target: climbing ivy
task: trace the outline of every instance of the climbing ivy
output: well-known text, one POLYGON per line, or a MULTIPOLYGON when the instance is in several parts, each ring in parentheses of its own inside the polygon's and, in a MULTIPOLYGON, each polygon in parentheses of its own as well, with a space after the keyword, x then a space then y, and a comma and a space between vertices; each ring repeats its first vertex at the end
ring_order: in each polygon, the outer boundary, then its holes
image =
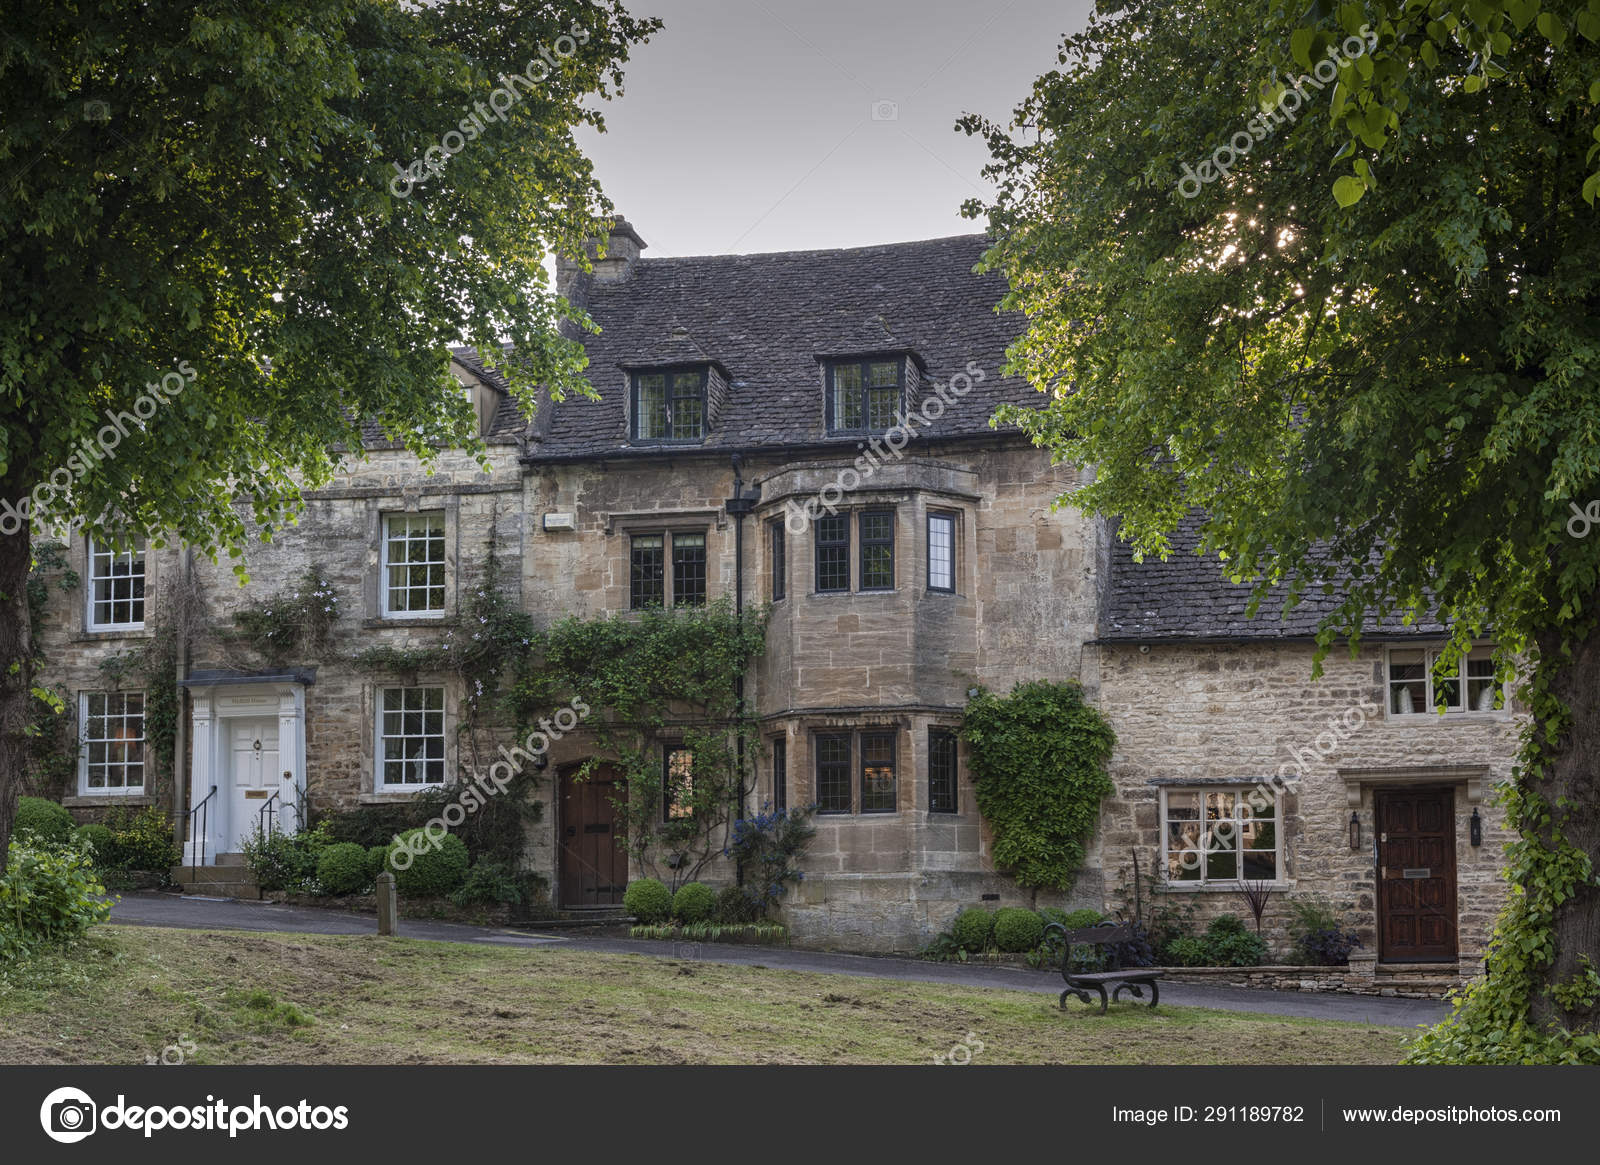
POLYGON ((603 765, 614 765, 623 775, 622 790, 612 799, 628 827, 624 845, 641 868, 675 887, 689 881, 725 849, 730 823, 741 813, 740 792, 748 787, 746 767, 758 751, 758 730, 736 691, 735 678, 764 648, 767 609, 737 613, 725 598, 705 607, 627 612, 590 620, 569 618, 538 634, 510 694, 525 723, 578 695, 596 712, 583 724, 595 747, 577 775, 582 780, 603 765), (681 748, 693 756, 689 772, 669 775, 664 766, 664 749, 681 748), (669 794, 675 813, 665 813, 669 794))
MULTIPOLYGON (((1486 956, 1487 973, 1455 995, 1451 1015, 1415 1040, 1404 1062, 1416 1064, 1600 1064, 1600 1034, 1536 1021, 1536 1006, 1546 995, 1568 1016, 1592 1015, 1600 996, 1600 974, 1586 952, 1576 956, 1574 974, 1550 986, 1545 979, 1559 955, 1555 942, 1557 909, 1577 896, 1596 893, 1597 877, 1592 857, 1566 837, 1563 824, 1573 806, 1553 806, 1541 789, 1552 749, 1573 727, 1572 709, 1552 690, 1553 660, 1536 658, 1534 669, 1517 694, 1532 714, 1523 730, 1512 780, 1496 792, 1510 827, 1518 836, 1506 846, 1506 876, 1511 885, 1509 899, 1498 920, 1486 956)), ((1579 625, 1558 650, 1567 658, 1573 642, 1582 640, 1590 628, 1579 625)), ((1506 656, 1523 645, 1522 638, 1503 637, 1499 651, 1506 656)))
POLYGON ((295 584, 263 600, 254 602, 235 612, 234 619, 243 637, 270 661, 281 663, 298 651, 315 656, 325 649, 340 615, 337 594, 323 567, 313 564, 295 584))
POLYGON ((993 853, 996 866, 1009 871, 1020 886, 1069 889, 1085 855, 1085 845, 1098 822, 1101 801, 1115 790, 1106 766, 1115 742, 1113 729, 1101 714, 1086 703, 1078 684, 1035 681, 1016 684, 1010 695, 1002 698, 981 689, 965 711, 960 735, 969 743, 969 764, 977 806, 994 833, 993 853))

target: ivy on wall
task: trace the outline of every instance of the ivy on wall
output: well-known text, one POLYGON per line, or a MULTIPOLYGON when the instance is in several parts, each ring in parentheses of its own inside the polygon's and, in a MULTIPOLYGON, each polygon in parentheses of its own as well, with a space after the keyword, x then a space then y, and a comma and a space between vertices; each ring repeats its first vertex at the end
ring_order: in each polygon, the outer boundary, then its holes
POLYGON ((592 756, 577 774, 582 780, 604 764, 618 768, 624 780, 613 802, 627 825, 626 846, 639 867, 675 887, 691 880, 725 849, 730 824, 741 813, 740 792, 749 787, 747 768, 759 751, 759 731, 735 691, 734 678, 765 649, 766 607, 735 614, 732 603, 723 598, 704 607, 626 612, 590 620, 568 618, 539 633, 511 691, 512 703, 526 723, 577 694, 596 712, 583 725, 593 743, 592 756), (688 770, 670 775, 664 769, 664 748, 681 748, 693 757, 688 770))
POLYGON ((338 596, 322 565, 313 564, 296 583, 262 601, 251 603, 233 614, 241 636, 270 662, 281 663, 297 652, 315 656, 324 651, 340 616, 338 596))
POLYGON ((1085 847, 1098 822, 1102 800, 1115 790, 1106 766, 1116 739, 1108 720, 1085 702, 1080 685, 1031 680, 1018 685, 1004 698, 981 689, 965 710, 960 734, 969 744, 969 764, 976 802, 993 833, 993 855, 996 866, 1009 872, 1020 886, 1068 890, 1085 857, 1085 847))

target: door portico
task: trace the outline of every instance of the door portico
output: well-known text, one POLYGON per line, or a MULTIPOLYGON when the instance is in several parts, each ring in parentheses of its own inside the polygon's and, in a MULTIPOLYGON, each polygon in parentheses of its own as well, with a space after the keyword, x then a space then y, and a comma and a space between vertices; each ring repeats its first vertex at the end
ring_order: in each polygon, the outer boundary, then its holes
POLYGON ((214 863, 218 854, 238 852, 269 814, 276 828, 297 833, 305 791, 305 691, 312 678, 306 672, 283 676, 248 676, 198 672, 190 678, 192 762, 189 803, 191 810, 210 795, 205 811, 191 820, 185 843, 184 862, 197 862, 201 853, 199 833, 203 829, 205 862, 214 863))

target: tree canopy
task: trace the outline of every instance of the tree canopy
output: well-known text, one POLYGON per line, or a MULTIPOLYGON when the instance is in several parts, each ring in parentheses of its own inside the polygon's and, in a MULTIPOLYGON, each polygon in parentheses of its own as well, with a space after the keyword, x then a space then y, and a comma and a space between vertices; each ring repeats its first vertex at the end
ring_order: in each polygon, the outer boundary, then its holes
POLYGON ((1595 48, 1584 40, 1555 55, 1537 38, 1510 38, 1497 50, 1495 83, 1472 92, 1454 80, 1471 67, 1469 48, 1450 40, 1435 49, 1441 65, 1383 73, 1405 109, 1360 163, 1369 179, 1359 201, 1329 197, 1349 131, 1332 112, 1372 52, 1367 36, 1339 29, 1341 57, 1294 76, 1281 68, 1294 49, 1276 0, 1177 4, 1107 3, 1006 124, 969 116, 962 127, 988 139, 997 198, 967 207, 997 238, 985 264, 1009 278, 1007 305, 1028 315, 1011 364, 1047 395, 1044 407, 1002 414, 1063 460, 1094 466, 1093 478, 1064 501, 1120 520, 1120 532, 1142 553, 1164 553, 1181 518, 1202 513, 1202 549, 1263 595, 1282 582, 1293 601, 1313 590, 1341 600, 1319 633, 1319 654, 1384 613, 1429 616, 1455 629, 1453 652, 1492 632, 1503 664, 1529 663, 1523 697, 1533 713, 1507 803, 1522 836, 1509 857, 1518 891, 1497 939, 1494 990, 1477 992, 1478 1010, 1511 1034, 1499 1050, 1469 1038, 1459 1057, 1596 1056, 1596 937, 1600 714, 1592 686, 1600 539, 1570 535, 1571 507, 1600 496, 1600 222, 1578 194, 1586 170, 1594 103, 1571 79, 1596 67, 1595 48), (1261 28, 1281 30, 1285 41, 1261 41, 1261 28))
POLYGON ((110 541, 147 535, 238 558, 252 518, 266 536, 294 517, 303 487, 327 480, 339 451, 360 453, 364 436, 383 435, 428 458, 439 445, 476 446, 471 414, 449 370, 450 344, 464 341, 493 356, 508 342, 518 353, 500 369, 525 404, 541 383, 555 395, 584 390, 582 349, 555 326, 576 313, 549 289, 542 264, 551 249, 576 256, 610 209, 573 134, 578 125, 604 126, 594 102, 620 91, 622 62, 659 22, 632 18, 617 0, 555 0, 534 6, 455 0, 419 5, 380 0, 261 0, 251 3, 94 0, 79 4, 7 5, 0 19, 0 498, 0 850, 2 862, 26 730, 32 652, 24 597, 31 529, 73 525, 110 541))

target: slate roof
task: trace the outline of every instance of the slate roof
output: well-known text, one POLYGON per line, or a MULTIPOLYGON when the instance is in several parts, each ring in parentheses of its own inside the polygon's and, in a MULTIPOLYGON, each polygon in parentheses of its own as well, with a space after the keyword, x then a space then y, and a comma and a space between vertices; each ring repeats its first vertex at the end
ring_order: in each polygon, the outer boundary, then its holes
MULTIPOLYGON (((986 378, 922 434, 929 438, 990 434, 988 419, 1000 403, 1042 404, 1042 397, 1023 380, 999 375, 1006 349, 1025 326, 1020 313, 997 314, 993 308, 1006 291, 1003 277, 972 273, 988 242, 982 234, 853 249, 637 260, 627 279, 589 284, 585 307, 603 331, 584 338, 590 380, 602 395, 600 401, 572 400, 546 407, 536 428, 529 459, 682 455, 686 446, 632 445, 624 421, 625 367, 708 360, 727 370, 729 397, 703 444, 686 447, 712 450, 837 442, 852 447, 859 436, 829 437, 823 415, 823 381, 819 356, 914 350, 929 378, 943 381, 975 362, 986 378)), ((514 410, 498 418, 495 432, 506 432, 520 420, 514 410)))
MULTIPOLYGON (((1277 588, 1263 601, 1254 619, 1245 617, 1251 586, 1230 582, 1217 558, 1198 556, 1200 517, 1191 515, 1174 534, 1171 555, 1164 561, 1149 556, 1143 563, 1134 563, 1131 545, 1116 538, 1112 543, 1109 581, 1099 631, 1100 642, 1142 642, 1268 640, 1307 640, 1313 637, 1320 621, 1337 608, 1342 596, 1308 592, 1286 618, 1282 613, 1285 588, 1277 588)), ((1362 636, 1376 640, 1440 637, 1446 630, 1441 624, 1419 621, 1407 627, 1396 617, 1365 626, 1362 636)))

